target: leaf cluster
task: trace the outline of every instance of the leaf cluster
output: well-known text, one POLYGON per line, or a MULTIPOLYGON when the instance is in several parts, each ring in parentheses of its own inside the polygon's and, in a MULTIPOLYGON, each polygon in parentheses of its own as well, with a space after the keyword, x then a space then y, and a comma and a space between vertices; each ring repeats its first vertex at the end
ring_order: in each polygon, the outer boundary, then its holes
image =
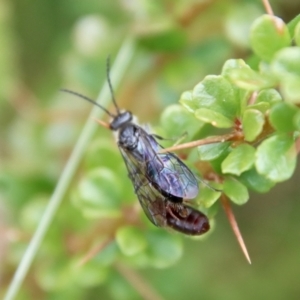
MULTIPOLYGON (((199 160, 209 162, 212 171, 220 184, 224 194, 237 204, 244 204, 249 198, 248 189, 263 193, 267 192, 277 183, 289 179, 295 171, 297 150, 296 145, 299 134, 300 102, 300 54, 299 35, 300 23, 288 26, 279 18, 265 14, 253 22, 250 34, 251 38, 251 46, 255 56, 251 61, 257 61, 255 65, 247 64, 243 59, 230 59, 225 62, 220 75, 208 75, 191 90, 183 92, 179 103, 190 112, 190 116, 183 115, 184 118, 194 118, 200 121, 195 130, 201 130, 206 123, 215 128, 219 133, 223 130, 232 134, 231 140, 225 141, 220 133, 220 142, 212 144, 202 145, 198 147, 199 160)), ((201 197, 202 203, 206 208, 212 205, 211 198, 201 197)))

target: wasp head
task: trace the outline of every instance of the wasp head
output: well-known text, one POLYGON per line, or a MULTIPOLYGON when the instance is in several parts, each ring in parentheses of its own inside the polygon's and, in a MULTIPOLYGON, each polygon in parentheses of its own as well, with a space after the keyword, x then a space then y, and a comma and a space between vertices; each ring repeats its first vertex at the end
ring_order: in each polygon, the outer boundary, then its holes
POLYGON ((131 122, 132 120, 132 116, 131 112, 127 111, 124 111, 113 118, 113 119, 110 123, 110 129, 114 131, 118 130, 126 124, 131 122))

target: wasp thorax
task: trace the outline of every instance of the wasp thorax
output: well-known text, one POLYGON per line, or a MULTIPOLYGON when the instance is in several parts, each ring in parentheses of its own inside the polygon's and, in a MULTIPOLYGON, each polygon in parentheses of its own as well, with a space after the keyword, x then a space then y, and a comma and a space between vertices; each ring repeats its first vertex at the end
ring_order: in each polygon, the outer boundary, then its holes
POLYGON ((119 134, 119 144, 123 147, 129 150, 132 150, 136 148, 139 141, 139 132, 134 124, 130 124, 130 123, 121 127, 119 134))
POLYGON ((132 120, 132 116, 131 112, 127 111, 124 111, 113 118, 113 119, 110 123, 110 129, 114 131, 119 129, 125 125, 126 123, 130 123, 132 120))

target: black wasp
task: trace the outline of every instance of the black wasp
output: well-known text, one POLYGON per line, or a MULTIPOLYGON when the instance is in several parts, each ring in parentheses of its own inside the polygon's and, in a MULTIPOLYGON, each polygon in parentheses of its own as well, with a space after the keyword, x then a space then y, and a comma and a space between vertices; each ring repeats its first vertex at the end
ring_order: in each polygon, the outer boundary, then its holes
POLYGON ((159 153, 163 148, 157 141, 157 136, 149 133, 144 129, 133 122, 133 117, 132 112, 120 110, 115 100, 112 86, 109 75, 109 59, 107 62, 107 77, 113 103, 116 109, 116 115, 110 112, 102 106, 89 98, 75 92, 63 89, 61 90, 76 95, 90 102, 104 110, 112 119, 108 126, 110 130, 117 132, 118 139, 117 143, 127 168, 129 177, 133 183, 135 192, 144 211, 148 218, 154 225, 162 227, 169 227, 180 232, 191 235, 199 235, 209 230, 209 222, 207 217, 199 211, 183 203, 183 199, 192 199, 196 197, 199 191, 197 179, 187 166, 174 154, 169 152, 163 153, 159 153))

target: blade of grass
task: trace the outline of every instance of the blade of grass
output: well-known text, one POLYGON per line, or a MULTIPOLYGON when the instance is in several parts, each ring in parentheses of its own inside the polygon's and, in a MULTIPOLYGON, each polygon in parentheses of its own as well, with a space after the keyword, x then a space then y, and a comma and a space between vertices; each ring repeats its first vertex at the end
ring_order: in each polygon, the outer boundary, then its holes
MULTIPOLYGON (((94 120, 99 118, 104 114, 101 110, 95 106, 94 106, 69 159, 64 169, 38 226, 19 264, 5 296, 4 300, 10 300, 14 299, 26 275, 49 227, 61 202, 77 168, 83 156, 85 149, 93 135, 98 125, 94 120)), ((126 39, 121 47, 111 71, 111 77, 116 88, 119 84, 124 77, 135 50, 133 39, 130 37, 126 39)), ((107 106, 111 98, 107 84, 105 83, 97 99, 103 106, 107 106)))

